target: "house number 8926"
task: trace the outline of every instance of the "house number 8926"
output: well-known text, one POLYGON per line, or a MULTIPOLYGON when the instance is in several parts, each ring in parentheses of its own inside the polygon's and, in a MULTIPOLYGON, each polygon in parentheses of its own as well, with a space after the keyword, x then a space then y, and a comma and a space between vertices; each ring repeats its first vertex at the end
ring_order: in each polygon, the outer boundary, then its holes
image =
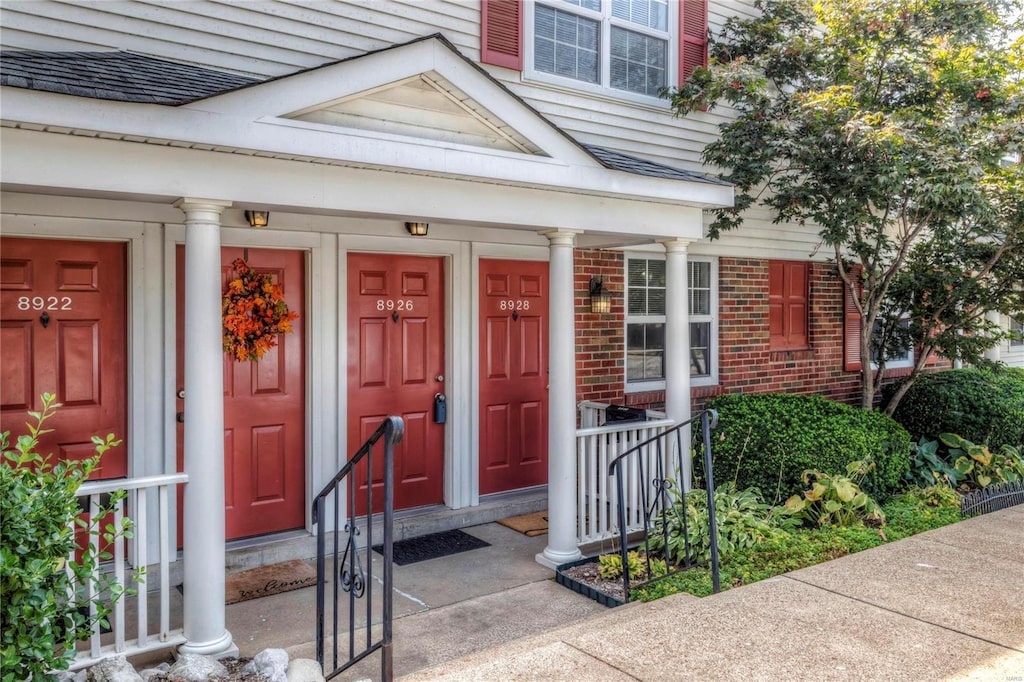
POLYGON ((19 310, 59 310, 66 311, 72 309, 72 297, 66 296, 61 297, 53 296, 46 297, 38 296, 33 297, 23 296, 18 298, 17 306, 19 310))
POLYGON ((376 303, 376 309, 379 311, 413 311, 413 300, 407 299, 378 299, 376 303))

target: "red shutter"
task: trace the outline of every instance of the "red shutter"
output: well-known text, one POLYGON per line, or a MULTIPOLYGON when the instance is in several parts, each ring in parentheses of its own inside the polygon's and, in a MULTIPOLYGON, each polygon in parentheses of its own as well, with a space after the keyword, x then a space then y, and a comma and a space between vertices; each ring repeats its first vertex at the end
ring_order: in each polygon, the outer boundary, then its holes
POLYGON ((843 282, 844 298, 844 370, 849 371, 860 371, 862 367, 860 355, 861 331, 861 318, 848 286, 843 282))
POLYGON ((805 350, 809 348, 808 324, 809 307, 808 302, 809 263, 803 262, 769 261, 769 318, 770 350, 805 350))
POLYGON ((481 62, 522 71, 523 63, 523 0, 481 0, 481 62))
POLYGON ((708 0, 681 0, 679 8, 679 83, 683 83, 697 67, 707 66, 708 0))

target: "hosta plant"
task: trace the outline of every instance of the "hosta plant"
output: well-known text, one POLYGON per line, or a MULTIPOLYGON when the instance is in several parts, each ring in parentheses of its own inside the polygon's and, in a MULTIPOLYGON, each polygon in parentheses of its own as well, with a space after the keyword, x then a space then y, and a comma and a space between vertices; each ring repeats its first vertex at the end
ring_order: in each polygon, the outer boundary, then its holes
MULTIPOLYGON (((647 554, 641 551, 634 550, 627 553, 627 558, 630 580, 641 581, 666 575, 668 571, 666 562, 662 559, 647 554)), ((602 555, 598 558, 599 566, 599 573, 602 578, 612 580, 622 578, 623 572, 622 553, 613 553, 602 555)))
POLYGON ((956 488, 965 476, 939 454, 939 442, 922 437, 916 445, 912 445, 911 467, 904 477, 908 483, 924 488, 940 485, 956 488))
POLYGON ((1024 479, 1024 460, 1019 449, 1010 445, 1003 445, 997 452, 991 452, 987 446, 975 444, 955 434, 944 433, 939 436, 943 444, 949 448, 949 455, 957 472, 970 483, 979 488, 983 488, 995 483, 1013 482, 1024 479))
POLYGON ((114 494, 98 512, 86 518, 82 514, 76 492, 96 468, 103 453, 121 443, 111 434, 104 438, 93 436, 97 455, 81 461, 53 461, 37 451, 40 436, 50 431, 42 427, 60 406, 52 394, 42 394, 42 411, 29 413, 28 434, 20 435, 11 445, 9 431, 0 436, 0 582, 2 593, 0 608, 0 664, 3 682, 46 679, 51 671, 67 668, 75 653, 74 643, 89 636, 95 625, 106 626, 111 604, 127 592, 114 578, 99 571, 100 563, 111 558, 105 550, 118 536, 131 537, 131 522, 126 519, 118 528, 107 521, 114 508, 124 497, 124 493, 114 494))
MULTIPOLYGON (((678 496, 670 510, 666 521, 657 520, 650 534, 649 543, 652 551, 663 552, 667 541, 669 558, 676 565, 710 561, 710 527, 706 491, 695 489, 683 496, 678 496)), ((764 540, 784 531, 773 526, 769 519, 769 506, 764 503, 755 489, 737 490, 730 482, 717 488, 714 495, 719 554, 723 558, 735 552, 747 550, 764 540)))
POLYGON ((811 487, 802 494, 790 497, 781 509, 781 513, 801 520, 804 525, 817 526, 853 526, 865 524, 879 526, 884 524, 885 516, 879 504, 860 488, 859 483, 871 468, 871 462, 858 461, 848 464, 846 475, 831 474, 813 470, 804 471, 803 482, 811 487))

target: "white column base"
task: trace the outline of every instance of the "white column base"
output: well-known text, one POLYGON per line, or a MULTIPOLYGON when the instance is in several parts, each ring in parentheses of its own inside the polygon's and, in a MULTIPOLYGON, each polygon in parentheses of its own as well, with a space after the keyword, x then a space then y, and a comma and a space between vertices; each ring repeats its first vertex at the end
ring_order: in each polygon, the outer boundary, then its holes
POLYGON ((547 547, 544 551, 535 555, 536 562, 555 571, 560 566, 583 558, 582 554, 578 549, 574 552, 565 553, 552 551, 547 547))
POLYGON ((217 658, 236 657, 239 655, 239 650, 230 632, 225 630, 222 636, 215 640, 208 642, 186 642, 178 647, 177 651, 178 655, 183 653, 210 656, 217 658))

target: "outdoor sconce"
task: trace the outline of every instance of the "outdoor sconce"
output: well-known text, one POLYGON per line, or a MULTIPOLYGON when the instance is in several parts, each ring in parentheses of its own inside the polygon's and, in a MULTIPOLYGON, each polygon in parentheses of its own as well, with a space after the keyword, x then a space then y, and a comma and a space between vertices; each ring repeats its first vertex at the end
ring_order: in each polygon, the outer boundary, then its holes
POLYGON ((260 211, 244 210, 244 216, 251 228, 262 228, 268 226, 269 222, 269 211, 260 211))
POLYGON ((428 232, 428 223, 424 222, 406 222, 405 226, 410 235, 417 236, 426 236, 428 232))
POLYGON ((597 314, 607 314, 611 312, 611 293, 603 288, 603 280, 597 276, 590 279, 589 290, 591 312, 597 314))

